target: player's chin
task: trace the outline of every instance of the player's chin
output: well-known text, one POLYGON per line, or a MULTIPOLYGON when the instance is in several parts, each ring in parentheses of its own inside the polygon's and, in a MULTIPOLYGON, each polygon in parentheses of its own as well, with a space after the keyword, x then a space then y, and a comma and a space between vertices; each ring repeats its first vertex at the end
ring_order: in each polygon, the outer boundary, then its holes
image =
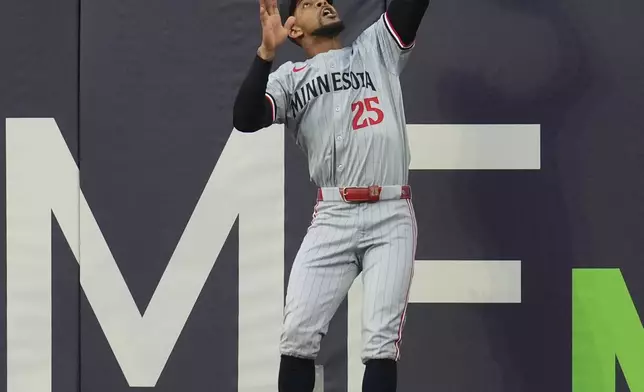
POLYGON ((337 23, 341 22, 341 19, 336 15, 335 15, 331 17, 323 17, 321 20, 321 25, 324 26, 332 25, 337 23))
POLYGON ((331 21, 324 21, 320 23, 320 27, 315 30, 312 34, 313 36, 331 38, 335 38, 343 31, 345 27, 342 21, 338 17, 338 19, 331 21))
POLYGON ((340 18, 337 13, 329 16, 320 16, 320 18, 318 22, 320 23, 320 27, 325 26, 332 25, 332 24, 340 22, 340 18))

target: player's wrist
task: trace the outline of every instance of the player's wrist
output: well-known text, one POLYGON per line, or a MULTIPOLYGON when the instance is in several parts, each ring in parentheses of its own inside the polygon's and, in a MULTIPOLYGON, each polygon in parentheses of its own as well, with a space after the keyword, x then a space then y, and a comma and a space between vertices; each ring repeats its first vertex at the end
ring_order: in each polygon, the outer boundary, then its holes
POLYGON ((258 48, 257 53, 257 55, 262 59, 267 62, 271 62, 274 60, 275 56, 275 50, 272 50, 268 49, 262 45, 258 48))

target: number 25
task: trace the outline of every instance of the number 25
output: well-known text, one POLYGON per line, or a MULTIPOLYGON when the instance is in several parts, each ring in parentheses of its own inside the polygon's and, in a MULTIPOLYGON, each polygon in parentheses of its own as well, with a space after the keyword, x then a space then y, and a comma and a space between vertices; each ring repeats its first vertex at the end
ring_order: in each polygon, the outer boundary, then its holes
POLYGON ((355 116, 353 117, 352 124, 354 130, 362 129, 370 125, 376 125, 382 122, 384 118, 384 113, 377 106, 373 106, 374 103, 379 104, 378 97, 372 97, 352 103, 351 107, 352 113, 356 112, 355 116), (376 117, 375 119, 368 116, 364 119, 363 117, 365 110, 369 113, 374 113, 376 117))

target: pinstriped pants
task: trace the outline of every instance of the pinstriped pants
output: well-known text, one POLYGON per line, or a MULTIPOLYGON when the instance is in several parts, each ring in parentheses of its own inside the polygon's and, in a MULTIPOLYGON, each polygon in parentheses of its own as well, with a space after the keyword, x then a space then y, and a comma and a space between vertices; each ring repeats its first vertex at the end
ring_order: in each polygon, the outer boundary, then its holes
POLYGON ((370 359, 383 358, 398 360, 400 356, 400 345, 405 318, 416 247, 417 229, 412 200, 385 200, 374 203, 349 204, 344 202, 322 201, 316 205, 312 223, 303 240, 294 262, 288 282, 280 348, 281 354, 314 359, 318 354, 322 338, 327 333, 330 321, 346 296, 355 278, 361 273, 363 281, 362 338, 363 344, 361 356, 363 363, 370 359))

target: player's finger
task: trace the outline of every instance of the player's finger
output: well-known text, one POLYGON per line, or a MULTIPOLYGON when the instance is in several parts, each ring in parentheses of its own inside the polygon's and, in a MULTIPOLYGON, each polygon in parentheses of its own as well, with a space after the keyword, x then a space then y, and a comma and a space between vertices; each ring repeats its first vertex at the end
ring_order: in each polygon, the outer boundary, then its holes
POLYGON ((286 21, 284 25, 284 27, 287 31, 288 32, 291 30, 295 23, 295 19, 296 20, 294 16, 290 16, 286 21))
POLYGON ((279 15, 279 10, 277 4, 277 0, 268 0, 269 2, 269 7, 271 16, 272 15, 279 15))
POLYGON ((263 0, 263 5, 268 15, 272 15, 272 7, 271 0, 263 0))
POLYGON ((260 20, 263 25, 266 20, 267 20, 268 16, 266 9, 264 6, 260 6, 260 20))

